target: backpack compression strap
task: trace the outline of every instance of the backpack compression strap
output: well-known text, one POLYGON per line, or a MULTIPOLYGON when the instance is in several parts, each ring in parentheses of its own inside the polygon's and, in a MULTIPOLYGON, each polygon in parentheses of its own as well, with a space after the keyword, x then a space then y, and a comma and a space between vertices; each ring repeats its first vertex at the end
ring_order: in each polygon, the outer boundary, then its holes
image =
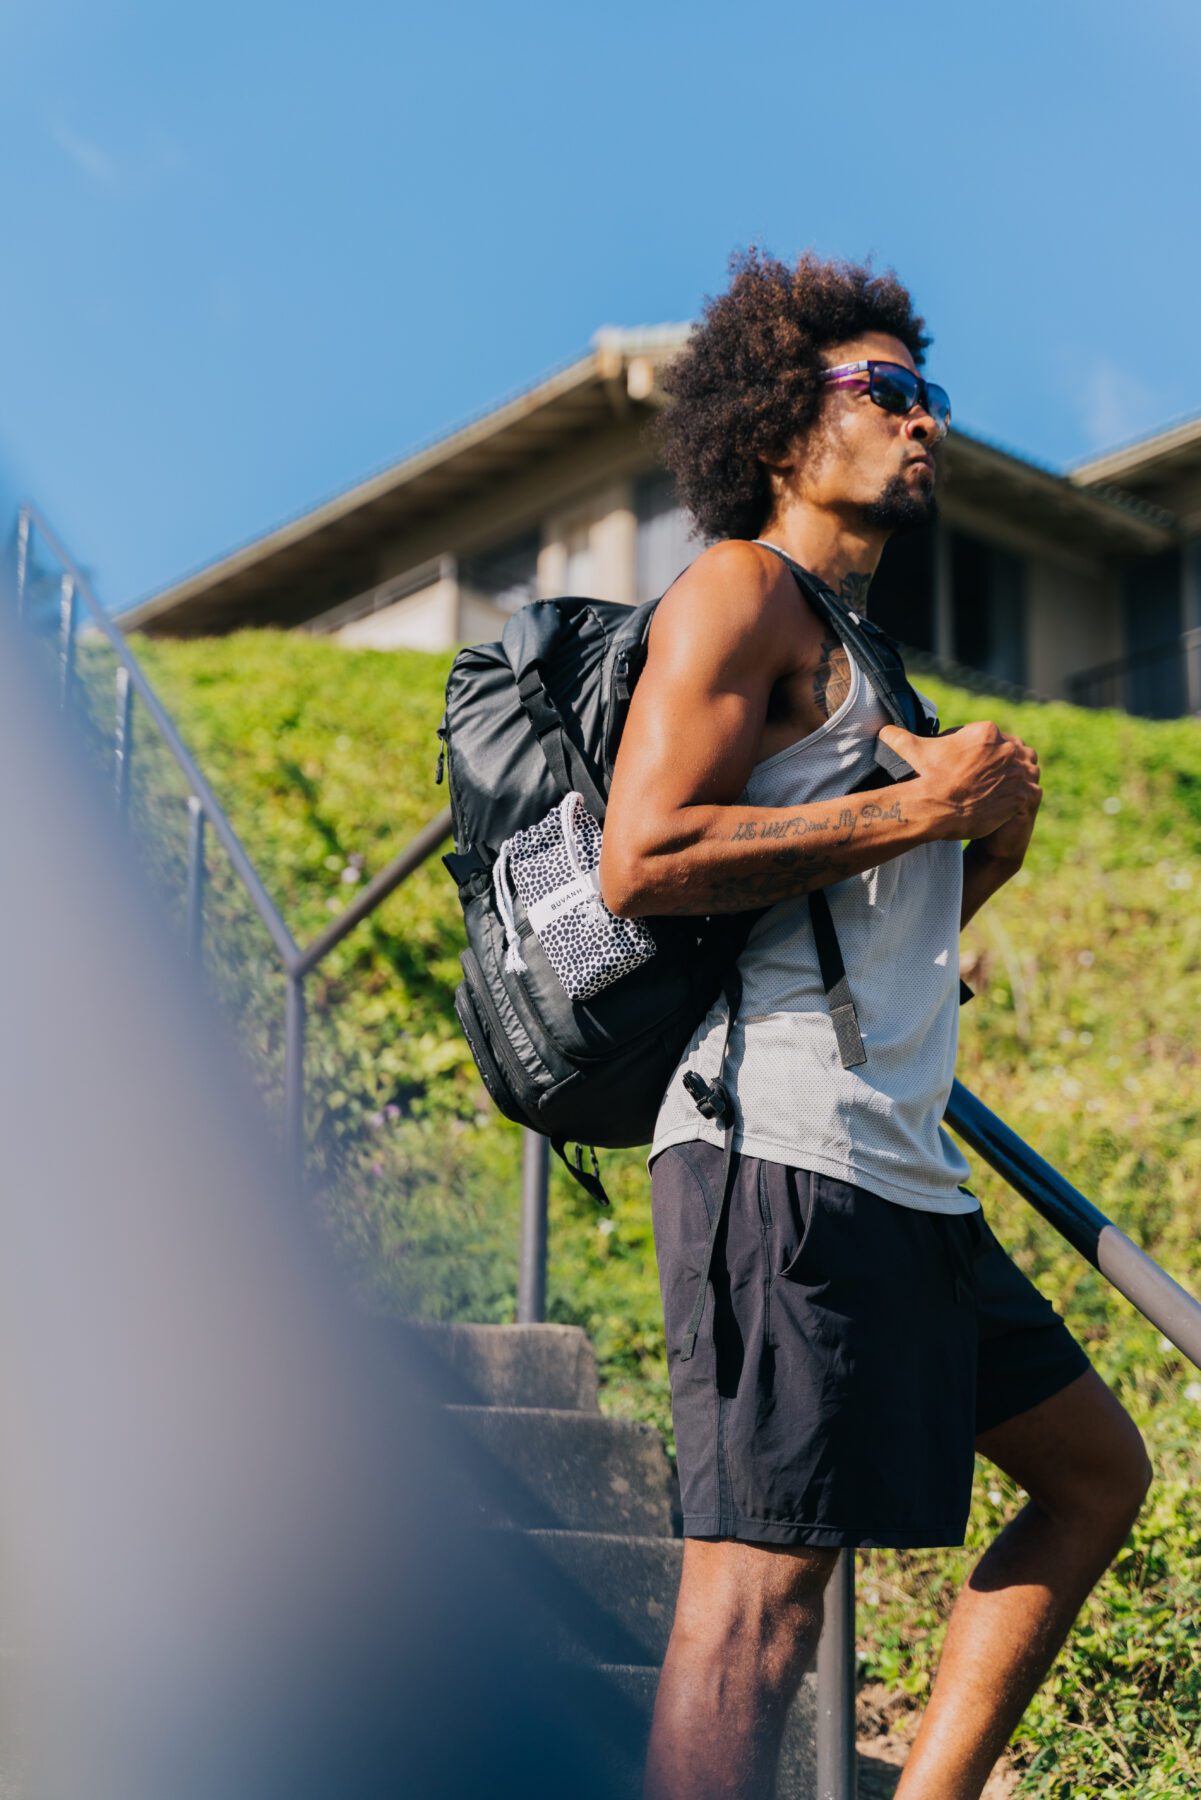
POLYGON ((569 743, 561 714, 546 688, 537 665, 524 669, 517 682, 518 697, 539 743, 562 798, 572 791, 580 792, 587 808, 599 824, 604 822, 606 803, 590 765, 576 746, 569 743))
POLYGON ((680 1346, 680 1360, 689 1360, 693 1355, 710 1274, 715 1242, 728 1200, 734 1151, 733 1144, 736 1121, 735 1103, 722 1078, 734 1020, 741 997, 742 983, 736 967, 731 967, 724 985, 728 1008, 717 1075, 711 1084, 694 1071, 688 1071, 682 1079, 686 1088, 702 1116, 714 1119, 723 1127, 723 1160, 718 1204, 712 1221, 694 1303, 680 1346))

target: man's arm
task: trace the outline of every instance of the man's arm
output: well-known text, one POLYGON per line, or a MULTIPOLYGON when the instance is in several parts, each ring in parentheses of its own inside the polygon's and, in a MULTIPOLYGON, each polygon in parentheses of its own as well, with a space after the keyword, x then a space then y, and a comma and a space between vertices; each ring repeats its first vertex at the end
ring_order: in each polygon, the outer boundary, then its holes
POLYGON ((961 929, 1000 888, 1016 874, 1021 867, 1033 832, 1041 797, 1041 787, 1032 796, 1026 807, 998 830, 969 844, 964 851, 961 929))
POLYGON ((745 543, 731 541, 703 553, 664 599, 653 622, 647 665, 635 691, 618 755, 605 823, 600 883, 606 904, 618 915, 702 914, 753 909, 828 885, 934 839, 984 835, 1004 824, 1029 797, 1029 752, 990 725, 971 725, 943 740, 920 739, 886 726, 883 738, 918 771, 916 778, 895 787, 786 809, 736 803, 760 753, 769 700, 774 684, 796 667, 798 636, 810 614, 798 610, 795 586, 783 567, 745 543))

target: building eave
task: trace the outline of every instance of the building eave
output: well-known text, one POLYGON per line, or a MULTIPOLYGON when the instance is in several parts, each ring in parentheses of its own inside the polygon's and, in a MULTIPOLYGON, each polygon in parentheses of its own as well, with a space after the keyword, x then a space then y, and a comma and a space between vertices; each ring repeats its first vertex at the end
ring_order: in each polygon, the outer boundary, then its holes
POLYGON ((1172 515, 1131 495, 1109 490, 1096 492, 978 435, 956 428, 945 448, 948 465, 947 496, 959 495, 980 507, 1019 509, 1028 522, 1043 529, 1074 550, 1111 555, 1142 555, 1159 551, 1174 542, 1175 521, 1172 515))
POLYGON ((1101 455, 1086 459, 1071 466, 1067 477, 1076 485, 1088 487, 1103 483, 1121 485, 1131 480, 1160 475, 1181 462, 1196 463, 1201 454, 1201 415, 1194 415, 1167 428, 1129 442, 1101 455))
POLYGON ((613 416, 655 404, 654 370, 685 341, 686 325, 598 331, 592 350, 397 462, 120 613, 120 623, 125 630, 165 628, 170 618, 172 631, 203 629, 203 621, 250 603, 265 587, 278 588, 294 570, 327 556, 340 557, 425 508, 436 510, 503 474, 538 459, 613 416))

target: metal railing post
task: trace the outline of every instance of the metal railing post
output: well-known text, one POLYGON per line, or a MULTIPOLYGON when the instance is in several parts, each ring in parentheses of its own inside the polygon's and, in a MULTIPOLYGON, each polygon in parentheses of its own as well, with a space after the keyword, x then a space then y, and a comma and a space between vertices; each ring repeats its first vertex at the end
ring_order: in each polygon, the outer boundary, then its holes
POLYGON ((855 1800, 857 1785, 855 1705, 856 1646, 855 1637, 855 1550, 841 1550, 825 1589, 823 1623, 817 1651, 816 1765, 817 1800, 855 1800))
POLYGON ((60 710, 66 710, 70 702, 74 675, 75 633, 77 608, 76 587, 73 576, 69 573, 63 575, 61 583, 60 618, 60 710))
POLYGON ((284 1164, 298 1197, 303 1190, 305 1177, 305 1125, 304 1118, 306 1017, 304 975, 289 968, 286 978, 284 1096, 284 1164))
POLYGON ((132 731, 133 716, 132 711, 133 691, 128 671, 121 663, 116 668, 116 700, 114 750, 115 795, 118 818, 123 823, 128 820, 132 753, 133 746, 132 731))
POLYGON ((201 962, 203 953, 203 912, 205 885, 205 816, 198 796, 190 795, 188 799, 189 824, 188 841, 186 951, 189 961, 197 965, 201 962))
POLYGON ((32 524, 28 508, 24 507, 19 509, 17 521, 15 586, 16 614, 18 626, 23 623, 28 571, 29 554, 32 524))
POLYGON ((1184 635, 1186 705, 1190 714, 1201 714, 1201 629, 1193 628, 1184 635))
POLYGON ((539 1133, 526 1129, 523 1133, 522 1208, 517 1324, 540 1323, 545 1319, 548 1220, 549 1141, 539 1133))

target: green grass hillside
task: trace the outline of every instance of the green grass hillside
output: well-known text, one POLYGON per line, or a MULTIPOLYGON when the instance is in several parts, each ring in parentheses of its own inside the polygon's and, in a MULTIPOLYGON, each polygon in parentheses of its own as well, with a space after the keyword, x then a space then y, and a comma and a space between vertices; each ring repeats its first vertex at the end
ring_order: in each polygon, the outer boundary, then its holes
MULTIPOLYGON (((992 716, 1039 748, 1046 798, 1027 867, 964 934, 964 966, 978 997, 963 1013, 960 1076, 1185 1284, 1201 1292, 1201 907, 1201 728, 981 699, 923 678, 948 724, 992 716)), ((329 1185, 331 1229, 359 1287, 376 1302, 433 1317, 511 1318, 516 1282, 518 1134, 492 1117, 450 1012, 461 932, 453 887, 437 862, 417 874, 312 979, 312 1137, 329 1185)), ((1201 1791, 1201 1659, 1195 1633, 1201 1602, 1201 1378, 1028 1208, 981 1169, 978 1188, 998 1236, 1057 1305, 1145 1432, 1158 1475, 1152 1498, 1128 1546, 1096 1595, 1014 1742, 1026 1794, 1081 1800, 1104 1794, 1181 1796, 1201 1791)), ((310 939, 445 801, 432 779, 447 657, 348 650, 304 637, 249 631, 218 641, 135 646, 297 938, 310 939)), ((670 1426, 648 1191, 642 1157, 612 1154, 605 1169, 615 1206, 606 1215, 557 1178, 552 1197, 549 1316, 585 1326, 598 1346, 607 1409, 670 1426)), ((865 1555, 860 1568, 861 1637, 867 1674, 922 1699, 951 1597, 975 1556, 1021 1499, 989 1466, 980 1465, 970 1542, 959 1552, 865 1555)), ((214 855, 210 965, 256 1056, 266 1098, 278 1099, 283 990, 219 854, 214 855)), ((145 729, 133 808, 154 834, 156 872, 177 891, 184 857, 183 793, 145 729)))

